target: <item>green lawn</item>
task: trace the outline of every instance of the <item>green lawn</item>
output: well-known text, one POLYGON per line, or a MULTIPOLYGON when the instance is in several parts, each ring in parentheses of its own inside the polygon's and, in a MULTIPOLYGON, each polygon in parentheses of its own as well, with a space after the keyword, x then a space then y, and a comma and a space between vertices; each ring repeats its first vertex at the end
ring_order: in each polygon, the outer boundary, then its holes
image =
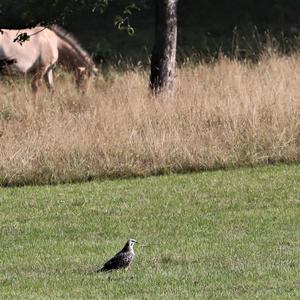
POLYGON ((122 298, 133 299, 300 299, 300 165, 210 172, 196 174, 153 177, 142 179, 119 180, 65 185, 0 189, 0 271, 0 299, 89 299, 122 298), (93 271, 119 250, 129 237, 139 241, 135 248, 136 258, 129 271, 122 271, 99 275, 93 271))

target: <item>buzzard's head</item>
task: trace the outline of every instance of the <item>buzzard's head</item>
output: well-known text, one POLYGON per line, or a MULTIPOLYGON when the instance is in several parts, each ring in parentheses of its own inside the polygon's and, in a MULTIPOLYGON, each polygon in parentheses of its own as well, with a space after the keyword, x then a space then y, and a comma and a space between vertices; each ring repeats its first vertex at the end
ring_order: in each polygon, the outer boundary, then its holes
POLYGON ((137 241, 133 239, 129 239, 126 243, 123 249, 122 250, 123 252, 132 251, 133 251, 133 247, 135 243, 136 245, 137 241))
POLYGON ((129 239, 128 241, 128 245, 131 247, 133 247, 135 243, 139 243, 137 241, 133 239, 129 239))

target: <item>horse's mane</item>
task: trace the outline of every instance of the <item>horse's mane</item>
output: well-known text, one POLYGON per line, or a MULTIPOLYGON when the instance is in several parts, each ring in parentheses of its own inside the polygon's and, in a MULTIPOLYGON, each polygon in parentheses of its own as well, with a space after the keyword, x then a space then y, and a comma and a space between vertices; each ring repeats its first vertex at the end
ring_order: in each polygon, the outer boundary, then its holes
POLYGON ((49 27, 49 29, 53 31, 56 35, 64 41, 68 43, 86 62, 90 67, 93 67, 94 65, 93 61, 91 57, 87 51, 83 49, 78 40, 70 33, 66 31, 66 30, 55 24, 49 27))

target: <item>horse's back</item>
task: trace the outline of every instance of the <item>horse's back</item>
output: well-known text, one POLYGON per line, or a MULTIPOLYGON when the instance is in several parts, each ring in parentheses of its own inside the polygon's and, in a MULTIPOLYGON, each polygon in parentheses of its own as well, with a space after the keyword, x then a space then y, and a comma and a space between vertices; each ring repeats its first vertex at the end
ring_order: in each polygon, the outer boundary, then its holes
POLYGON ((50 30, 46 28, 40 27, 36 27, 31 29, 18 30, 2 29, 3 32, 0 36, 0 58, 13 58, 17 60, 15 67, 21 72, 25 73, 29 71, 34 67, 40 67, 35 64, 50 65, 54 64, 57 60, 58 56, 57 41, 57 37, 55 33, 50 30), (22 42, 14 41, 19 34, 25 33, 29 36, 29 40, 22 42))

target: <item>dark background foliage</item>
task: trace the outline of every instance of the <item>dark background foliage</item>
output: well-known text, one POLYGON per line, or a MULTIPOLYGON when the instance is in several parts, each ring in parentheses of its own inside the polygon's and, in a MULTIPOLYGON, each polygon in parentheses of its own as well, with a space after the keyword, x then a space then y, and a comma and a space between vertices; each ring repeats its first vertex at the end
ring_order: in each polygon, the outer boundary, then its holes
MULTIPOLYGON (((300 21, 300 0, 180 0, 178 11, 178 38, 179 58, 195 56, 199 58, 217 56, 220 51, 229 55, 239 55, 243 57, 255 57, 262 46, 268 43, 273 43, 284 52, 294 51, 299 43, 300 21)), ((132 10, 132 15, 124 13, 125 8, 132 2, 127 0, 27 0, 23 1, 15 0, 0 0, 0 9, 1 13, 0 26, 4 28, 19 28, 52 22, 59 23, 68 30, 74 33, 87 49, 94 53, 96 60, 116 61, 121 57, 129 57, 134 61, 141 60, 146 61, 151 51, 153 36, 153 24, 154 20, 153 1, 149 0, 140 0, 134 1, 141 10, 132 10), (131 24, 135 30, 135 34, 129 37, 125 30, 118 30, 114 24, 114 20, 117 15, 125 17, 125 25, 131 24)))

